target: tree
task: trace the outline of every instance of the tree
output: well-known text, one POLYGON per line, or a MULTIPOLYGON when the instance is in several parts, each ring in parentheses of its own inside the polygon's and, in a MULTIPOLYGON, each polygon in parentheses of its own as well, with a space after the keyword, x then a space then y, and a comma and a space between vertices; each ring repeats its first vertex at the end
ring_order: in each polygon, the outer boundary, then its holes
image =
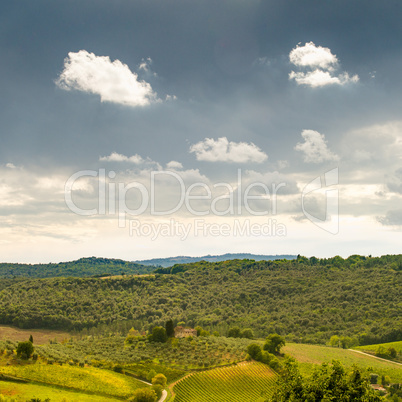
POLYGON ((163 392, 164 387, 161 386, 163 385, 157 384, 156 384, 151 387, 151 389, 156 393, 158 401, 161 397, 163 392))
POLYGON ((30 335, 29 339, 29 343, 30 341, 33 345, 33 337, 34 336, 30 335))
POLYGON ((261 361, 262 355, 262 351, 260 345, 256 344, 257 343, 253 343, 247 346, 247 352, 252 359, 259 361, 261 361))
POLYGON ((24 342, 19 342, 17 348, 17 356, 23 358, 29 358, 32 354, 34 350, 34 348, 31 342, 30 341, 26 341, 24 342))
POLYGON ((266 339, 266 341, 263 347, 263 349, 273 354, 276 353, 280 354, 280 348, 285 345, 285 341, 283 337, 275 333, 274 334, 270 334, 266 339))
POLYGON ((156 375, 157 374, 155 370, 151 369, 146 375, 146 377, 148 381, 152 381, 152 380, 156 375))
POLYGON ((388 348, 387 352, 390 357, 392 358, 396 358, 397 356, 397 350, 395 348, 391 347, 389 348, 388 348))
POLYGON ((174 325, 172 320, 170 319, 166 322, 165 327, 166 333, 168 338, 174 337, 174 325))
POLYGON ((239 338, 241 337, 241 331, 239 327, 233 327, 229 329, 228 333, 228 337, 239 338))
POLYGON ((158 374, 152 378, 152 384, 154 385, 158 384, 162 386, 164 388, 166 386, 167 380, 166 376, 162 374, 158 374))
POLYGON ((254 334, 252 330, 250 329, 244 329, 241 333, 241 337, 243 338, 252 339, 254 338, 254 334))
POLYGON ((203 331, 203 328, 200 326, 196 326, 195 329, 197 332, 197 336, 200 336, 202 331, 203 331))
POLYGON ((167 341, 167 336, 165 328, 157 326, 158 327, 154 327, 152 330, 151 340, 154 342, 159 342, 163 343, 167 341))
POLYGON ((157 400, 157 395, 154 390, 153 390, 149 388, 140 388, 135 391, 133 395, 134 396, 129 399, 130 402, 156 402, 157 400))

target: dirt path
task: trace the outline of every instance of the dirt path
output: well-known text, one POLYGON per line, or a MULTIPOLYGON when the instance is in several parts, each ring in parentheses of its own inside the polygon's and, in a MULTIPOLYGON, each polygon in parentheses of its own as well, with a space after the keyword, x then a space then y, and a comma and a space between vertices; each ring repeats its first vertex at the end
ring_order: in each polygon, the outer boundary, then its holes
POLYGON ((348 349, 348 350, 365 355, 376 359, 390 363, 393 363, 398 365, 402 365, 402 363, 395 362, 391 360, 389 360, 372 355, 361 351, 352 349, 348 349))

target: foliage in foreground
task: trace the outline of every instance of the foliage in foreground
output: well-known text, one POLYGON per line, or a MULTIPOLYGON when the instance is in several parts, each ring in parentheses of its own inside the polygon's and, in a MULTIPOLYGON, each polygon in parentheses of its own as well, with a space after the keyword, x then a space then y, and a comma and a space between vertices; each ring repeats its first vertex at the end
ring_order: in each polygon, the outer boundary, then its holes
POLYGON ((297 362, 293 359, 289 358, 285 361, 282 374, 278 381, 277 386, 273 395, 267 402, 313 402, 330 401, 345 402, 349 401, 370 402, 381 402, 382 399, 372 390, 367 379, 363 377, 361 371, 356 367, 354 367, 352 373, 348 374, 339 361, 333 361, 331 365, 325 363, 315 369, 313 375, 308 378, 303 378, 300 373, 297 362))
POLYGON ((317 364, 329 363, 333 360, 339 361, 345 366, 347 370, 352 370, 354 364, 368 373, 374 372, 384 377, 389 376, 392 382, 402 383, 402 371, 399 365, 389 361, 374 359, 370 356, 364 355, 353 351, 340 348, 335 348, 315 345, 287 343, 283 350, 284 353, 292 357, 298 361, 300 370, 303 375, 311 375, 317 364))

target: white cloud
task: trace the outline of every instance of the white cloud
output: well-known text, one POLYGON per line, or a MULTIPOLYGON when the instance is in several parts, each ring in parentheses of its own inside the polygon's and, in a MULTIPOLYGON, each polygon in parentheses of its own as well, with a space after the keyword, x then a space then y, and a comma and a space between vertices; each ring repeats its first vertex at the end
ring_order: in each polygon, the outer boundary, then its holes
POLYGON ((326 141, 325 136, 316 131, 312 130, 303 130, 301 134, 305 142, 297 144, 294 149, 304 153, 304 161, 310 163, 320 163, 326 161, 335 161, 339 159, 339 157, 328 149, 326 141))
POLYGON ((147 58, 142 60, 139 66, 139 69, 148 72, 152 63, 152 59, 149 57, 147 58))
POLYGON ((55 83, 62 89, 67 90, 74 89, 85 92, 99 95, 102 102, 111 102, 135 107, 148 105, 153 102, 159 101, 156 94, 149 83, 138 80, 138 75, 130 70, 127 65, 118 60, 112 62, 108 56, 98 56, 83 49, 76 53, 72 52, 68 53, 68 57, 64 61, 64 69, 55 83))
POLYGON ((336 77, 331 75, 329 71, 323 71, 318 69, 313 71, 305 73, 303 72, 296 72, 292 71, 289 75, 289 79, 294 79, 298 85, 306 85, 312 87, 312 88, 335 84, 344 85, 349 82, 358 82, 358 77, 356 76, 350 77, 347 72, 336 77))
POLYGON ((359 79, 358 75, 350 76, 347 72, 343 72, 337 75, 334 74, 339 64, 336 55, 333 55, 330 49, 315 45, 312 41, 302 46, 299 45, 290 52, 289 57, 291 63, 298 67, 307 69, 308 71, 301 71, 297 72, 293 71, 288 75, 290 80, 294 79, 298 85, 305 85, 315 88, 330 85, 344 85, 348 83, 356 83, 359 79))
POLYGON ((178 170, 183 168, 183 166, 180 162, 176 161, 169 161, 171 162, 167 163, 166 167, 167 169, 178 170))
POLYGON ((144 162, 144 160, 140 155, 136 154, 130 157, 125 156, 125 155, 114 152, 108 156, 104 156, 99 158, 100 161, 111 162, 127 162, 132 163, 138 165, 144 162))
POLYGON ((226 137, 222 137, 215 140, 211 138, 206 138, 190 147, 190 153, 195 153, 197 160, 201 161, 218 162, 224 162, 245 163, 249 162, 260 163, 264 162, 269 157, 258 147, 252 143, 238 142, 240 143, 233 142, 229 142, 226 137))
POLYGON ((312 42, 308 42, 303 46, 299 46, 299 45, 290 52, 289 57, 291 63, 297 66, 309 67, 314 68, 318 67, 324 69, 329 69, 338 64, 338 60, 336 56, 337 55, 333 55, 330 49, 325 47, 317 46, 312 42))
POLYGON ((7 163, 6 166, 6 168, 11 169, 16 169, 16 166, 12 163, 7 163))

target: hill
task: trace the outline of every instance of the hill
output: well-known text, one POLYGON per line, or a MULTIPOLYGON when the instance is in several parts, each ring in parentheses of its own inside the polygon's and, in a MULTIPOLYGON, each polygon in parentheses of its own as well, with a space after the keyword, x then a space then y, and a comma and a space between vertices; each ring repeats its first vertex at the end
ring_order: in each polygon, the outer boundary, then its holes
POLYGON ((163 325, 170 317, 191 327, 200 325, 206 329, 225 335, 230 327, 235 326, 252 329, 257 337, 276 332, 287 336, 288 340, 307 343, 327 343, 332 335, 349 337, 352 344, 365 344, 398 341, 402 339, 402 318, 400 302, 402 256, 386 256, 375 258, 353 256, 348 258, 319 259, 300 257, 296 260, 261 261, 235 260, 214 263, 204 262, 189 264, 179 264, 150 276, 127 276, 119 278, 56 278, 19 280, 0 291, 0 323, 24 328, 87 329, 98 327, 118 327, 128 331, 133 326, 138 330, 148 330, 157 325, 163 325))
POLYGON ((128 274, 130 275, 137 274, 147 274, 153 271, 155 267, 117 259, 112 259, 91 257, 89 258, 82 258, 75 261, 44 264, 29 264, 7 263, 0 263, 0 278, 12 278, 16 277, 37 278, 66 277, 81 277, 100 276, 128 274))
POLYGON ((297 257, 294 255, 261 255, 246 253, 228 253, 221 255, 207 255, 199 257, 181 256, 165 258, 158 258, 146 260, 140 260, 134 262, 144 265, 151 265, 163 267, 170 267, 176 264, 182 264, 193 263, 202 261, 215 262, 220 262, 229 260, 240 259, 248 259, 257 261, 286 259, 291 260, 297 257))

